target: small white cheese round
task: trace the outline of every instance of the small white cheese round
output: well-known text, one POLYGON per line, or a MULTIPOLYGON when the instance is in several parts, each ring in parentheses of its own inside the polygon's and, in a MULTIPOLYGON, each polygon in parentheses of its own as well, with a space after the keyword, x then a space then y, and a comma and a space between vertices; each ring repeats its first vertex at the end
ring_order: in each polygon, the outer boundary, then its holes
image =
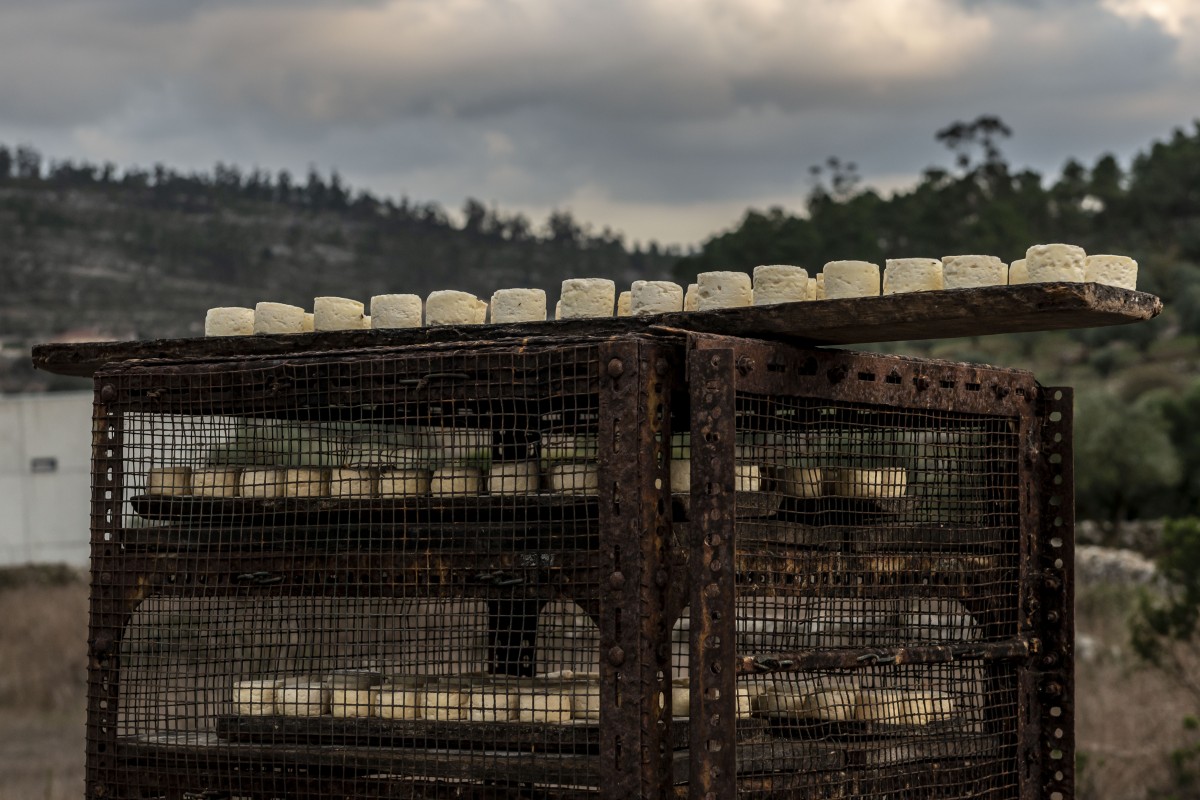
POLYGON ((208 309, 205 319, 205 336, 229 336, 250 335, 254 333, 255 309, 240 307, 218 307, 208 309))
POLYGON ((813 299, 809 292, 809 278, 806 270, 798 266, 782 265, 759 265, 753 270, 753 298, 755 306, 792 302, 805 301, 813 299))
POLYGON ((329 473, 321 468, 302 467, 288 469, 285 481, 284 496, 298 498, 323 497, 329 495, 329 473))
POLYGON ((234 710, 236 714, 244 716, 262 716, 274 714, 277 688, 280 683, 278 679, 256 679, 239 681, 234 684, 233 699, 234 710))
POLYGON ((561 724, 568 723, 572 715, 572 697, 562 692, 539 690, 524 690, 519 693, 518 708, 518 720, 523 722, 561 724))
POLYGON ((545 291, 541 289, 512 288, 497 290, 492 296, 490 307, 492 323, 510 323, 540 321, 546 321, 547 300, 545 291))
POLYGON ((623 291, 618 295, 617 302, 617 317, 626 317, 631 316, 631 311, 632 291, 623 291))
POLYGON ((822 300, 826 299, 825 286, 825 278, 824 273, 818 273, 815 278, 814 291, 813 295, 815 300, 822 300))
POLYGON ((1026 251, 1026 263, 1030 282, 1083 282, 1086 277, 1086 254, 1083 248, 1073 245, 1059 243, 1034 245, 1026 251))
POLYGON ((1085 264, 1085 276, 1087 281, 1110 285, 1131 290, 1136 290, 1138 263, 1128 256, 1102 254, 1087 256, 1085 264))
POLYGON ((494 495, 511 495, 532 494, 538 491, 540 480, 540 471, 538 462, 533 461, 525 462, 499 462, 493 463, 488 474, 488 493, 494 495))
POLYGON ((304 332, 306 311, 300 307, 281 303, 269 302, 261 302, 256 304, 254 312, 254 334, 287 334, 304 332))
POLYGON ((378 693, 368 688, 340 687, 333 687, 330 691, 330 707, 331 715, 336 718, 353 718, 374 716, 373 707, 378 693))
POLYGON ((561 289, 561 318, 600 318, 613 316, 616 297, 615 283, 611 280, 595 278, 564 279, 561 289))
POLYGON ((875 296, 880 295, 880 269, 878 265, 869 262, 852 260, 830 261, 824 267, 822 274, 824 278, 824 295, 826 299, 836 299, 875 296))
POLYGON ((188 467, 158 467, 149 469, 147 480, 147 493, 152 495, 171 496, 191 495, 192 491, 192 469, 188 467))
POLYGON ((914 292, 942 290, 944 286, 942 262, 938 259, 920 258, 886 259, 882 286, 884 295, 914 292))
POLYGON ((824 486, 824 474, 822 469, 818 467, 784 467, 779 470, 777 479, 784 494, 802 498, 817 498, 823 494, 824 486))
POLYGON ((384 497, 400 497, 421 496, 429 494, 431 483, 431 471, 423 469, 400 468, 398 469, 382 469, 379 474, 379 496, 384 497))
POLYGON ((746 307, 754 304, 751 278, 747 273, 728 271, 701 272, 697 277, 697 310, 701 311, 727 308, 746 307))
POLYGON ((209 497, 237 497, 240 474, 240 467, 208 467, 194 469, 192 473, 192 490, 195 495, 209 497))
POLYGON ((698 283, 689 284, 685 292, 683 311, 695 311, 698 307, 698 283))
POLYGON ((248 498, 275 498, 285 496, 285 489, 287 473, 287 469, 271 468, 246 468, 241 473, 238 492, 241 497, 248 498))
POLYGON ((635 316, 664 313, 678 312, 683 309, 684 291, 680 285, 667 281, 651 281, 639 280, 632 283, 631 291, 630 315, 635 316))
POLYGON ((1008 281, 1010 285, 1016 285, 1029 283, 1029 276, 1026 259, 1018 259, 1010 263, 1009 270, 1009 276, 1008 281))
POLYGON ((318 681, 297 680, 285 680, 276 690, 276 713, 286 716, 302 716, 306 717, 319 716, 329 713, 331 694, 330 689, 318 681))
POLYGON ((1006 264, 996 257, 985 255, 958 255, 942 257, 944 289, 972 288, 1008 284, 1008 272, 1006 264))
POLYGON ((482 484, 482 472, 478 467, 458 466, 445 466, 434 470, 431 478, 430 491, 433 496, 474 496, 481 494, 482 484))
POLYGON ((547 471, 547 481, 551 491, 569 494, 594 495, 598 493, 598 469, 595 463, 568 463, 553 464, 547 471))
POLYGON ((454 290, 438 290, 430 293, 426 301, 425 309, 426 323, 429 326, 483 324, 486 320, 488 304, 470 293, 454 290))
POLYGON ((333 331, 366 329, 370 326, 366 316, 364 304, 355 300, 337 297, 324 296, 315 298, 314 303, 314 327, 316 331, 333 331))
POLYGON ((417 328, 422 327, 423 305, 421 297, 414 294, 386 294, 373 296, 370 301, 370 311, 371 327, 377 329, 394 329, 417 328))
POLYGON ((372 471, 368 469, 344 468, 332 468, 330 475, 329 492, 332 497, 364 498, 372 496, 375 491, 375 480, 372 471))

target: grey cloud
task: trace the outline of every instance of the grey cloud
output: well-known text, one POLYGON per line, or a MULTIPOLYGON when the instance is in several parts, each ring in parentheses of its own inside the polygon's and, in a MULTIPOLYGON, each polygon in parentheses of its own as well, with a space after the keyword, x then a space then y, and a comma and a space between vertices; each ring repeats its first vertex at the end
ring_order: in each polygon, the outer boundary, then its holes
POLYGON ((1182 122, 1196 108, 1198 76, 1179 56, 1181 43, 1154 24, 1133 24, 1099 9, 1098 0, 912 0, 906 6, 920 30, 905 32, 887 18, 842 20, 827 3, 784 4, 781 18, 753 3, 697 6, 629 0, 607 3, 513 0, 473 5, 471 16, 454 16, 455 0, 335 4, 328 2, 171 2, 104 0, 78 5, 66 16, 22 0, 0 12, 0 141, 15 134, 67 142, 64 129, 90 151, 55 155, 111 157, 110 143, 120 143, 135 161, 205 167, 217 159, 302 171, 309 162, 340 168, 356 184, 440 200, 455 208, 468 193, 507 208, 550 208, 587 187, 619 203, 673 205, 770 196, 801 196, 808 187, 808 166, 832 154, 858 162, 864 176, 914 174, 931 162, 950 163, 932 133, 951 120, 998 112, 1017 132, 1006 148, 1014 161, 1052 170, 1066 157, 1132 148, 1182 122))

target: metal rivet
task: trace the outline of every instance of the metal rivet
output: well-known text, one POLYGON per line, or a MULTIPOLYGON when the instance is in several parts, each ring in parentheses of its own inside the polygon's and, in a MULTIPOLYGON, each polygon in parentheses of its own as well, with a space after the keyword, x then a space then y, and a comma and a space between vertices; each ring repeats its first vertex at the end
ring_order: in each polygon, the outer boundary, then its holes
POLYGON ((607 365, 607 372, 610 377, 617 378, 621 376, 624 370, 623 363, 619 358, 612 358, 607 365))
POLYGON ((608 655, 609 662, 614 666, 621 666, 625 660, 625 655, 623 649, 619 646, 614 646, 609 650, 608 655))
POLYGON ((116 388, 111 384, 105 384, 100 391, 101 401, 110 402, 116 398, 117 392, 116 388))
POLYGON ((927 376, 919 375, 914 378, 914 385, 918 391, 925 391, 931 386, 931 379, 927 376))
POLYGON ((611 574, 609 578, 609 584, 611 589, 618 590, 623 588, 625 584, 625 578, 619 570, 611 574))
POLYGON ((656 570, 655 579, 656 585, 660 587, 666 587, 669 581, 669 576, 666 570, 662 569, 656 570))
POLYGON ((737 359, 736 366, 737 370, 743 375, 749 373, 754 367, 754 360, 747 356, 742 356, 737 359))

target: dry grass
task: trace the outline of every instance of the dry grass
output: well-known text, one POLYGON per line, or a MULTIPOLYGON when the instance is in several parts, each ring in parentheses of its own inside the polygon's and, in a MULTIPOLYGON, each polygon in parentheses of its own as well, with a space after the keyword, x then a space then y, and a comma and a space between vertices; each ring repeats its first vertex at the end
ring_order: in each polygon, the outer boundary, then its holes
MULTIPOLYGON (((0 570, 0 800, 55 800, 81 797, 83 786, 83 738, 87 587, 79 573, 35 570, 22 573, 0 570)), ((1082 586, 1077 596, 1077 631, 1095 642, 1095 653, 1088 659, 1080 658, 1077 669, 1077 745, 1083 761, 1078 796, 1082 800, 1143 800, 1169 781, 1169 751, 1192 740, 1180 725, 1185 714, 1197 712, 1193 699, 1158 672, 1138 665, 1128 651, 1126 621, 1134 593, 1108 586, 1082 586)))

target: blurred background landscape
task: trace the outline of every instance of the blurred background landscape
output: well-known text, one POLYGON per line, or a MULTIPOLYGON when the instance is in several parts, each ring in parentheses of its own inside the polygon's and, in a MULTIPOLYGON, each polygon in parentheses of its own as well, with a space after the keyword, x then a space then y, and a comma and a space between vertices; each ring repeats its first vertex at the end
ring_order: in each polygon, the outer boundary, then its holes
POLYGON ((1200 7, 1188 0, 845 0, 608 4, 520 2, 205 3, 120 0, 85 3, 16 1, 0 9, 0 483, 6 510, 0 534, 0 800, 81 796, 87 624, 86 510, 55 494, 51 474, 86 485, 88 382, 33 371, 28 354, 34 342, 198 336, 207 307, 271 300, 311 307, 312 297, 462 289, 485 297, 501 287, 542 287, 553 300, 564 277, 691 280, 700 271, 785 263, 819 271, 825 261, 983 253, 1014 261, 1034 243, 1059 241, 1139 260, 1139 288, 1162 296, 1166 311, 1151 323, 1127 327, 877 345, 881 351, 1030 369, 1042 384, 1076 386, 1078 797, 1200 799, 1200 424, 1200 7))

